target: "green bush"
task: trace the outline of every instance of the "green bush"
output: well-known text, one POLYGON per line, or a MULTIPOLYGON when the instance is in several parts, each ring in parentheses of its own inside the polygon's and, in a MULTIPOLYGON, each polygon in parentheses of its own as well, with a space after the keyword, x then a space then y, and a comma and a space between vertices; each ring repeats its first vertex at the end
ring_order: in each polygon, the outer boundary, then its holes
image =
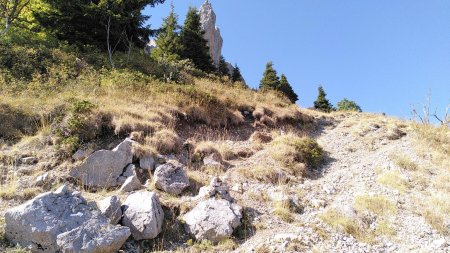
POLYGON ((311 169, 316 167, 320 165, 323 159, 323 150, 319 144, 313 139, 309 137, 301 137, 297 135, 290 133, 291 134, 282 135, 276 138, 272 143, 271 149, 270 149, 272 158, 283 163, 287 167, 293 170, 294 173, 304 174, 306 171, 306 167, 311 169))

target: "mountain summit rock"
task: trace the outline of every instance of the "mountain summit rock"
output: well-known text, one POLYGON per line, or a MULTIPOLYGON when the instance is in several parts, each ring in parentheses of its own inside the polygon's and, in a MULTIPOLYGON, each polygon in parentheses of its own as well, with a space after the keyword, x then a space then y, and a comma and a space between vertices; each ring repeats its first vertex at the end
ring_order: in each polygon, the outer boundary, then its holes
POLYGON ((205 32, 204 38, 208 41, 208 44, 211 56, 213 60, 215 65, 218 66, 219 64, 221 53, 223 43, 223 39, 221 35, 220 30, 216 25, 216 15, 213 10, 211 3, 207 0, 200 8, 199 12, 201 20, 202 28, 205 32))

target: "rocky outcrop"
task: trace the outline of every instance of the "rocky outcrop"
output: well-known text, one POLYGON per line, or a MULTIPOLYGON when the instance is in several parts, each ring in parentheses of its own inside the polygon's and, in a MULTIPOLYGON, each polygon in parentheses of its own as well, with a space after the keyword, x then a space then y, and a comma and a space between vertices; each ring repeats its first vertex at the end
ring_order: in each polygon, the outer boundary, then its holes
POLYGON ((209 1, 206 1, 200 8, 199 12, 200 16, 202 29, 205 31, 204 37, 208 42, 210 53, 215 65, 218 66, 220 60, 223 42, 223 40, 219 29, 216 25, 216 16, 209 1))
POLYGON ((235 229, 241 224, 242 213, 241 212, 242 208, 239 206, 223 199, 210 198, 210 199, 200 202, 194 209, 187 213, 184 217, 186 224, 186 231, 194 235, 197 240, 208 240, 213 243, 217 243, 230 237, 235 229))
POLYGON ((71 176, 80 179, 84 186, 93 187, 113 187, 118 185, 118 179, 123 172, 123 170, 128 164, 132 163, 133 156, 132 151, 132 147, 133 141, 126 139, 111 151, 109 150, 100 150, 95 152, 86 159, 83 164, 73 169, 70 173, 71 176))
POLYGON ((229 192, 229 188, 218 178, 214 176, 208 186, 204 186, 199 189, 199 193, 196 197, 192 198, 195 200, 199 200, 213 198, 220 198, 232 202, 233 200, 229 192))
POLYGON ((189 187, 189 178, 184 170, 184 166, 180 164, 175 164, 174 162, 170 162, 165 164, 161 165, 156 169, 154 174, 155 186, 159 189, 174 195, 178 195, 181 194, 183 190, 189 187))
POLYGON ((130 228, 132 235, 135 240, 139 240, 152 239, 158 236, 158 235, 162 230, 164 215, 161 205, 158 198, 154 192, 137 192, 130 195, 126 200, 123 206, 123 215, 122 224, 130 228))
POLYGON ((45 253, 64 252, 86 252, 90 253, 115 252, 121 247, 130 235, 130 229, 116 224, 116 226, 109 224, 109 220, 98 210, 91 207, 79 192, 73 192, 69 190, 67 186, 62 186, 57 191, 44 193, 29 201, 21 205, 8 210, 5 215, 5 237, 13 243, 29 249, 33 252, 45 253))
POLYGON ((108 218, 110 219, 110 223, 112 224, 116 224, 121 220, 122 216, 121 203, 118 197, 116 196, 110 196, 98 202, 98 207, 102 214, 103 214, 108 218))

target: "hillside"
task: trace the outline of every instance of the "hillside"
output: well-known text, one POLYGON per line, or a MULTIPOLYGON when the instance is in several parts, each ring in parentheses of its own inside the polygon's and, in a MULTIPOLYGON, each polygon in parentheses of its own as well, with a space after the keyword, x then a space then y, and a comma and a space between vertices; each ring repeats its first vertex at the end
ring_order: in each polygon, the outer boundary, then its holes
POLYGON ((206 1, 200 12, 190 7, 184 26, 179 26, 173 6, 161 29, 153 30, 143 25, 150 18, 142 14, 144 8, 162 4, 164 0, 96 2, 70 1, 19 1, 25 8, 0 8, 0 25, 7 27, 0 35, 0 252, 13 253, 23 252, 42 253, 67 252, 97 253, 190 252, 450 252, 450 131, 447 122, 439 126, 398 119, 390 116, 362 112, 356 102, 345 99, 338 104, 338 111, 329 103, 322 85, 313 109, 300 108, 296 103, 303 95, 297 95, 284 74, 278 75, 272 62, 268 62, 258 91, 247 86, 236 64, 234 68, 221 55, 222 40, 210 2, 206 1), (157 39, 148 45, 146 38, 157 33, 157 39))
MULTIPOLYGON (((180 162, 189 177, 190 187, 180 195, 171 195, 155 187, 153 174, 146 175, 150 180, 145 189, 156 193, 164 209, 164 227, 156 239, 140 241, 142 250, 213 251, 299 252, 447 252, 449 245, 449 144, 450 138, 448 128, 421 125, 384 116, 364 113, 323 113, 302 109, 288 103, 274 92, 260 93, 239 87, 225 85, 213 77, 195 78, 192 85, 162 83, 158 81, 140 81, 138 75, 113 71, 104 82, 91 86, 87 84, 65 87, 55 95, 37 96, 28 89, 19 94, 5 91, 1 103, 1 136, 4 141, 1 147, 2 175, 0 196, 2 217, 8 209, 49 190, 54 190, 65 183, 78 191, 89 201, 98 201, 108 196, 116 196, 124 202, 129 194, 119 190, 119 186, 100 188, 84 186, 71 176, 71 171, 86 160, 75 161, 71 156, 78 150, 111 149, 129 135, 135 141, 134 160, 149 155, 155 159, 180 162), (227 186, 235 203, 242 207, 242 225, 236 229, 231 237, 215 246, 205 241, 193 241, 183 226, 184 215, 198 203, 197 195, 200 187, 207 186, 215 175, 227 186)), ((2 238, 2 251, 14 252, 7 242, 2 238)))

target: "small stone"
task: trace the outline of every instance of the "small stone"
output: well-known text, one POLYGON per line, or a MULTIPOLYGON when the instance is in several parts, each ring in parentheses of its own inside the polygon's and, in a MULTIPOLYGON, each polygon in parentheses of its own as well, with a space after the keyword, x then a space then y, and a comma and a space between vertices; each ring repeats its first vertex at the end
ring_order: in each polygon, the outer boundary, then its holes
POLYGON ((179 164, 175 164, 175 162, 170 162, 160 166, 156 169, 154 174, 155 186, 159 189, 174 195, 178 195, 182 193, 184 189, 186 189, 190 185, 188 176, 184 170, 183 165, 179 164))
POLYGON ((89 149, 83 150, 84 149, 79 149, 72 155, 72 159, 76 161, 81 161, 85 159, 95 151, 93 149, 89 149))
POLYGON ((20 163, 23 164, 28 165, 32 165, 38 163, 38 158, 34 157, 23 157, 25 158, 20 158, 20 163))
POLYGON ((49 179, 49 174, 50 173, 46 172, 36 178, 34 185, 38 187, 44 186, 44 185, 48 184, 50 180, 49 179))
POLYGON ((130 178, 129 176, 120 189, 121 192, 131 192, 137 190, 144 188, 143 187, 137 176, 131 176, 130 178))

